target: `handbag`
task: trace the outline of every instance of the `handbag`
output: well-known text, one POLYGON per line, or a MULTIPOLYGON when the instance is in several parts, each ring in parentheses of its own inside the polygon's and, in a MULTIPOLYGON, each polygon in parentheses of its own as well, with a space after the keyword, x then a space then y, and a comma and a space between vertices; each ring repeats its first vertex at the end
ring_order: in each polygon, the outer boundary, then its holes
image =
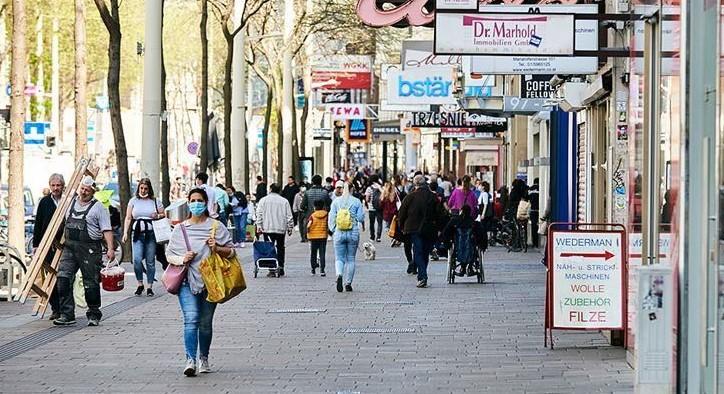
POLYGON ((548 225, 549 225, 548 221, 544 220, 540 220, 539 223, 538 235, 545 236, 547 233, 548 225))
POLYGON ((172 232, 171 227, 169 222, 167 218, 163 218, 156 220, 152 221, 152 224, 155 238, 157 243, 165 243, 169 241, 171 237, 172 232))
MULTIPOLYGON (((161 280, 168 293, 177 295, 183 282, 187 278, 188 264, 185 263, 180 265, 169 264, 163 274, 161 280)), ((192 251, 191 247, 185 227, 183 223, 179 224, 186 245, 187 251, 192 251)))
POLYGON ((397 226, 398 222, 397 217, 397 215, 394 215, 390 223, 389 229, 387 234, 390 238, 395 239, 398 231, 397 226))
MULTIPOLYGON (((223 303, 231 299, 246 289, 247 287, 242 267, 235 253, 231 257, 223 258, 219 254, 212 251, 210 255, 200 264, 200 271, 207 293, 206 301, 214 303, 223 303)), ((214 239, 218 224, 215 220, 212 226, 210 237, 214 239)))
POLYGON ((517 220, 522 221, 526 221, 530 218, 529 217, 530 202, 523 200, 522 199, 519 203, 517 210, 516 215, 517 220))

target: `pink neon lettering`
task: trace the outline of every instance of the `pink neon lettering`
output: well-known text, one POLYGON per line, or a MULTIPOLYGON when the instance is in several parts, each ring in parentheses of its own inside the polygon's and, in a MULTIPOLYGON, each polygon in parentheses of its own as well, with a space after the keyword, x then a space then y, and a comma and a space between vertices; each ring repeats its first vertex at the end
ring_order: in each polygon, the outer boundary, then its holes
POLYGON ((434 12, 423 10, 427 0, 411 0, 399 6, 389 10, 382 10, 376 7, 376 0, 359 0, 357 6, 357 13, 364 24, 374 27, 381 27, 393 25, 406 19, 412 26, 421 26, 429 24, 434 21, 434 12))

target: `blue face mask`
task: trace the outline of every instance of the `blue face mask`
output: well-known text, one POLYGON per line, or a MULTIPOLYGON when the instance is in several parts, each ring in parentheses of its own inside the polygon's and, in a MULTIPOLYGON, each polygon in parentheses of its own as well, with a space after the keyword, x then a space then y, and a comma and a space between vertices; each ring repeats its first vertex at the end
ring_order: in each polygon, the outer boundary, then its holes
POLYGON ((188 205, 190 211, 193 216, 201 216, 206 210, 206 203, 204 202, 189 202, 188 205))

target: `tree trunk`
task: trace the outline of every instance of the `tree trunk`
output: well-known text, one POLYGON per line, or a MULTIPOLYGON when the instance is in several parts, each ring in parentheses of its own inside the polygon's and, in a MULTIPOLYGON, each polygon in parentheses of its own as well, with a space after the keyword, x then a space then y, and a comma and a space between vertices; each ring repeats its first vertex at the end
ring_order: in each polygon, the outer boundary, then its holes
POLYGON ((295 94, 295 90, 293 88, 291 93, 292 109, 291 113, 292 115, 291 123, 292 129, 292 139, 291 143, 292 147, 292 172, 286 176, 292 175, 296 177, 294 178, 301 181, 301 173, 299 165, 299 159, 300 155, 299 148, 297 130, 298 130, 297 119, 295 94))
POLYGON ((226 43, 226 55, 224 71, 223 97, 224 113, 224 156, 225 184, 228 186, 233 185, 232 170, 232 156, 231 133, 232 96, 232 68, 234 52, 234 37, 226 31, 224 31, 224 36, 226 43))
POLYGON ((208 49, 207 23, 208 19, 208 0, 201 0, 201 14, 200 31, 202 52, 201 65, 201 125, 200 148, 200 165, 199 172, 206 172, 208 164, 208 139, 209 135, 208 100, 208 86, 209 68, 208 64, 209 60, 208 49))
POLYGON ((270 175, 268 171, 270 159, 268 142, 269 138, 270 123, 273 103, 273 90, 270 85, 267 85, 267 96, 264 123, 262 134, 262 148, 263 152, 262 165, 262 171, 264 180, 268 181, 270 175))
MULTIPOLYGON (((277 106, 276 110, 277 112, 277 155, 278 159, 276 179, 275 182, 280 185, 284 184, 283 183, 284 169, 283 163, 285 154, 284 149, 285 144, 283 115, 282 106, 277 106)), ((287 176, 291 175, 291 173, 288 173, 287 176)))
POLYGON ((87 147, 87 99, 86 95, 87 81, 86 52, 86 33, 85 26, 86 22, 85 9, 85 0, 75 0, 75 157, 76 161, 87 156, 88 152, 87 147))
POLYGON ((13 22, 12 35, 11 80, 11 107, 10 120, 11 126, 9 152, 8 199, 8 218, 9 244, 17 249, 21 254, 20 259, 24 258, 25 247, 24 242, 24 194, 23 190, 24 182, 24 141, 25 99, 24 94, 26 67, 26 20, 24 0, 12 0, 12 18, 13 22))
MULTIPOLYGON (((170 205, 170 192, 171 182, 170 178, 169 157, 168 132, 168 119, 167 108, 166 85, 166 78, 165 59, 163 53, 163 36, 162 34, 161 49, 161 135, 161 178, 162 200, 164 206, 170 205)), ((164 10, 165 0, 162 0, 162 28, 163 30, 164 10)), ((176 154, 180 152, 177 149, 176 154)))

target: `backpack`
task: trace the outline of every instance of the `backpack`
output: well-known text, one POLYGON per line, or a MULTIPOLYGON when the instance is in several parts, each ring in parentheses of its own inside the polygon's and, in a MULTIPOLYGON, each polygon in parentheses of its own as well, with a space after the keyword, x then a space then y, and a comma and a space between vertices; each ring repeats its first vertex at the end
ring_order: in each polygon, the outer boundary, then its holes
POLYGON ((483 218, 485 219, 492 218, 494 215, 494 210, 493 208, 494 204, 492 196, 488 192, 488 203, 483 213, 483 218))
POLYGON ((341 208, 337 211, 337 215, 335 221, 337 229, 343 231, 347 231, 352 230, 354 224, 352 216, 349 205, 347 207, 341 208))
POLYGON ((522 200, 519 203, 516 215, 517 220, 523 221, 527 221, 529 218, 529 214, 530 204, 528 201, 522 200))
POLYGON ((372 207, 376 210, 381 210, 381 197, 382 191, 378 188, 373 188, 372 197, 372 207))

